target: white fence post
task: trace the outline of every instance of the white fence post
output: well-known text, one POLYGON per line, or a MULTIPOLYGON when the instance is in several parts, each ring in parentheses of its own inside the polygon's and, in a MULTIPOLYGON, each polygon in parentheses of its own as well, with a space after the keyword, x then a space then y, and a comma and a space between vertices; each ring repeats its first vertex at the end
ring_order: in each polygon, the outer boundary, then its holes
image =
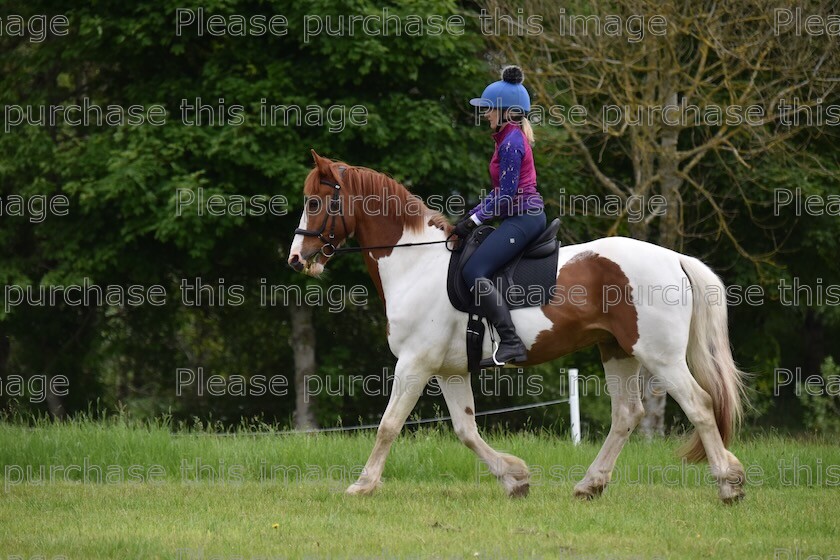
POLYGON ((580 414, 578 388, 578 374, 579 372, 577 368, 569 368, 569 396, 571 423, 571 430, 573 442, 576 445, 580 443, 581 437, 580 414))

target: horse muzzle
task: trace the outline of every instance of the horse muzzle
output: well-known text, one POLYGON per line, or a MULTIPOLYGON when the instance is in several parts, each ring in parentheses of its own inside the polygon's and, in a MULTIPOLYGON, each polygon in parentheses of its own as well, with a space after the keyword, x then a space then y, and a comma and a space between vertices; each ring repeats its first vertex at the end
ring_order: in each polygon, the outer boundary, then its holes
POLYGON ((305 265, 303 261, 298 254, 293 254, 288 258, 288 263, 296 272, 300 272, 304 270, 305 265))

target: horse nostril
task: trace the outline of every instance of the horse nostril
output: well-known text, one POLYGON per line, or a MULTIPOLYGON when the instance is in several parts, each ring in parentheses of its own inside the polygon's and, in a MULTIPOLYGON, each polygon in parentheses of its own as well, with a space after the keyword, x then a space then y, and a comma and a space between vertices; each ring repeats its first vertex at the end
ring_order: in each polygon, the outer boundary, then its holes
POLYGON ((304 266, 300 259, 300 255, 297 253, 293 253, 288 259, 288 263, 295 271, 299 272, 303 270, 304 266))

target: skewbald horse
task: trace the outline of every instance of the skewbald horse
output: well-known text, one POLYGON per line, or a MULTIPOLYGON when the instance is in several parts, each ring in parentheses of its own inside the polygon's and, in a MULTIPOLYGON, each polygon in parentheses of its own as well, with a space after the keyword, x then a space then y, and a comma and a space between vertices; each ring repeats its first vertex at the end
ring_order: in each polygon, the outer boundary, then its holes
MULTIPOLYGON (((518 334, 528 349, 529 365, 545 362, 595 344, 599 346, 611 402, 611 428, 601 450, 573 491, 578 498, 597 498, 608 484, 619 453, 643 415, 639 384, 640 369, 643 365, 682 408, 696 430, 682 452, 688 460, 699 461, 707 457, 722 500, 727 504, 743 498, 744 468, 726 447, 742 412, 743 381, 731 355, 723 284, 711 269, 695 258, 634 239, 612 237, 559 248, 556 291, 548 305, 511 311, 518 334), (717 293, 716 302, 705 295, 717 293)), ((394 179, 373 170, 323 158, 313 151, 315 166, 305 181, 306 204, 287 259, 294 269, 316 277, 348 237, 357 238, 368 270, 386 309, 388 346, 397 358, 393 391, 378 428, 375 445, 359 479, 346 490, 351 494, 369 494, 379 486, 388 452, 430 378, 437 376, 458 438, 484 461, 511 497, 528 495, 530 470, 520 458, 492 449, 478 433, 464 339, 467 315, 452 308, 445 287, 450 254, 443 244, 452 227, 444 217, 428 208, 394 179)), ((491 355, 490 337, 485 337, 483 358, 491 355)))

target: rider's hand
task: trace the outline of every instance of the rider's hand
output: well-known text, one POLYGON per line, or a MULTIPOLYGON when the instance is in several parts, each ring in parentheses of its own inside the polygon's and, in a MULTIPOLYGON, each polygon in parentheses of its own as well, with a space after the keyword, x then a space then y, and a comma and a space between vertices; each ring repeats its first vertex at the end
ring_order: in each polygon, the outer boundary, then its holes
POLYGON ((452 232, 457 235, 461 239, 465 239, 473 229, 477 226, 476 222, 471 219, 471 217, 467 216, 458 222, 454 227, 452 232))

